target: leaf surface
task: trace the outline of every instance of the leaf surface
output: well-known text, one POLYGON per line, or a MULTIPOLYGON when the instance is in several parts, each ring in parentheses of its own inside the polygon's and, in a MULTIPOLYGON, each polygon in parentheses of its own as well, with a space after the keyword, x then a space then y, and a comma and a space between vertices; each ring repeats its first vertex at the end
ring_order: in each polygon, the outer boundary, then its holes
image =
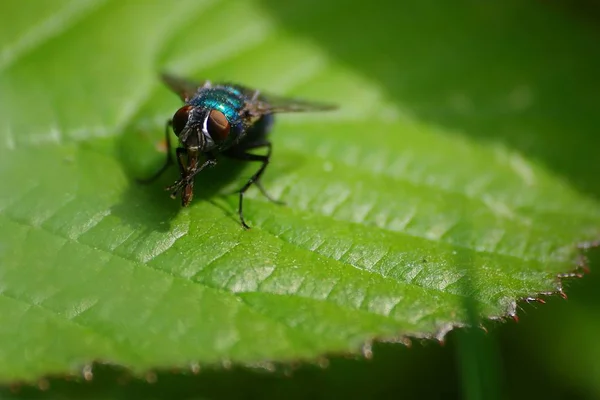
MULTIPOLYGON (((509 140, 481 140, 481 124, 465 127, 433 112, 426 76, 420 78, 423 101, 409 95, 404 103, 395 98, 403 76, 376 76, 350 63, 327 42, 306 36, 301 23, 321 24, 333 10, 305 15, 306 8, 299 9, 298 23, 271 3, 188 1, 183 2, 54 1, 54 7, 26 9, 6 1, 1 7, 0 62, 0 334, 0 381, 27 380, 51 373, 68 373, 96 359, 142 371, 152 368, 228 362, 288 361, 357 350, 374 338, 441 337, 450 328, 468 323, 470 301, 481 319, 515 314, 515 300, 562 290, 557 275, 574 269, 578 254, 575 244, 600 237, 600 203, 586 188, 547 160, 557 141, 535 143, 549 152, 534 155, 509 140), (134 178, 152 174, 164 161, 163 125, 180 103, 157 79, 161 69, 198 79, 231 80, 274 92, 341 104, 339 112, 282 116, 273 131, 274 155, 263 181, 270 193, 287 205, 270 204, 256 189, 248 192, 244 211, 252 230, 242 230, 237 217, 237 196, 229 194, 243 184, 257 166, 224 162, 196 179, 196 201, 184 210, 161 189, 177 177, 173 168, 156 185, 142 186, 134 178)), ((531 91, 551 87, 539 81, 522 83, 526 88, 496 104, 495 94, 520 79, 516 72, 509 83, 498 79, 479 94, 484 104, 467 118, 460 112, 473 101, 458 92, 447 105, 449 115, 493 125, 498 113, 535 115, 536 102, 528 97, 531 91), (495 104, 494 118, 485 119, 485 105, 495 104)), ((549 124, 541 117, 515 125, 541 135, 549 124)), ((599 168, 582 164, 572 170, 591 177, 599 168)), ((548 132, 567 141, 570 133, 560 124, 548 132)), ((520 52, 501 49, 502 54, 517 65, 520 52)), ((526 70, 537 70, 539 61, 527 58, 526 70)), ((587 110, 574 107, 565 111, 571 118, 587 110)), ((525 44, 537 49, 541 42, 532 36, 525 44)), ((448 79, 447 87, 472 84, 448 79)), ((567 27, 569 35, 579 38, 585 35, 567 27)), ((358 58, 360 44, 347 47, 358 58)), ((416 60, 431 69, 426 56, 416 60)))

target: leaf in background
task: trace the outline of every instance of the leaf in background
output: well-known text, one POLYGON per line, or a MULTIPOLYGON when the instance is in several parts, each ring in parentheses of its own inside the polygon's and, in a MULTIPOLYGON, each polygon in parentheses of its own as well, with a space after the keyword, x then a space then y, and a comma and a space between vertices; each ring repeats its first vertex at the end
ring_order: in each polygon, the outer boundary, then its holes
MULTIPOLYGON (((354 352, 374 338, 432 337, 470 321, 465 306, 471 300, 480 318, 513 315, 516 299, 561 290, 556 275, 573 269, 577 255, 575 243, 600 237, 600 209, 597 199, 555 172, 547 163, 495 140, 485 143, 427 116, 427 109, 397 101, 390 90, 402 83, 401 73, 388 77, 390 86, 350 65, 325 42, 311 41, 293 31, 303 26, 276 23, 291 18, 256 2, 180 1, 176 3, 99 1, 54 3, 56 8, 27 8, 4 2, 1 14, 0 69, 0 344, 0 381, 36 378, 43 374, 71 372, 93 359, 121 364, 136 370, 199 363, 281 361, 313 358, 326 353, 354 352), (163 68, 195 78, 226 79, 277 92, 341 104, 339 113, 283 116, 273 132, 274 156, 263 183, 286 207, 269 203, 253 190, 244 208, 252 230, 244 232, 236 217, 236 196, 229 195, 252 171, 253 166, 224 164, 198 178, 196 201, 184 210, 161 189, 176 177, 174 169, 158 185, 140 186, 133 177, 151 174, 165 157, 158 149, 164 124, 179 103, 160 83, 156 73, 163 68)), ((323 27, 330 9, 298 16, 298 21, 323 27)), ((528 129, 543 131, 545 125, 535 120, 528 129)), ((348 47, 353 57, 361 57, 360 47, 348 47)), ((467 103, 458 95, 454 110, 467 103)), ((422 79, 424 97, 430 95, 422 79)))

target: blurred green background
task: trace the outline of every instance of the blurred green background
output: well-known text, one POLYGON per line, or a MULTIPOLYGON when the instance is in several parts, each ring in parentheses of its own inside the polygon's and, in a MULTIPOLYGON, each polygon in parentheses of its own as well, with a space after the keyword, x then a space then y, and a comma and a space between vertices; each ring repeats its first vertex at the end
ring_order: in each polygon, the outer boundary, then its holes
MULTIPOLYGON (((387 98, 419 119, 451 129, 460 135, 483 142, 501 142, 544 164, 582 192, 600 200, 600 165, 598 161, 600 118, 600 7, 594 1, 433 1, 299 1, 264 0, 259 3, 285 31, 314 43, 324 52, 386 89, 387 98)), ((118 368, 96 367, 93 382, 48 379, 49 390, 26 387, 1 390, 3 398, 307 398, 463 398, 535 398, 558 399, 563 398, 600 399, 600 280, 596 271, 600 265, 600 255, 591 251, 591 275, 567 284, 568 301, 554 297, 545 304, 520 304, 520 322, 489 323, 488 332, 452 332, 444 345, 415 340, 410 348, 399 344, 374 344, 372 360, 329 356, 326 365, 298 365, 277 367, 275 372, 237 368, 200 371, 199 375, 159 372, 154 383, 132 378, 118 368)), ((198 35, 198 40, 206 40, 199 21, 197 32, 190 25, 190 35, 198 35)))

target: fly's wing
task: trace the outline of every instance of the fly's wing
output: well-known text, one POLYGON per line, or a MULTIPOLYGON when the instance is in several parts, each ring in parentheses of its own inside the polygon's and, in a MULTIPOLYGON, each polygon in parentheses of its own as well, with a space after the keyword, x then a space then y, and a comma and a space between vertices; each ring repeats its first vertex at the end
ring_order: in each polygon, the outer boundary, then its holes
POLYGON ((328 111, 335 110, 338 106, 331 104, 308 101, 307 100, 290 98, 265 94, 267 95, 260 96, 258 102, 257 106, 262 112, 271 114, 274 113, 299 112, 309 112, 328 111))
POLYGON ((178 77, 164 72, 161 76, 163 81, 173 92, 177 93, 182 100, 186 102, 190 99, 195 95, 199 88, 206 87, 210 86, 210 82, 206 81, 202 83, 178 77))
POLYGON ((261 92, 261 91, 237 85, 232 85, 244 95, 248 100, 249 105, 248 107, 252 113, 259 115, 290 112, 312 112, 333 110, 338 107, 332 104, 313 102, 300 99, 289 98, 261 92))

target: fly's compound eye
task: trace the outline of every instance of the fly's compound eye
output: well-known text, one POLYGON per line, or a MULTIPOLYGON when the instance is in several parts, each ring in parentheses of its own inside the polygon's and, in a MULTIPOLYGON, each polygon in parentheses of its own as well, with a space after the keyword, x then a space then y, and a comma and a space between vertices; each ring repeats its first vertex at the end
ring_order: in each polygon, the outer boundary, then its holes
POLYGON ((185 127, 188 121, 190 112, 193 107, 188 105, 181 108, 174 114, 172 122, 173 124, 173 130, 176 135, 179 136, 185 127))
POLYGON ((211 110, 206 120, 206 127, 208 132, 212 139, 216 142, 220 142, 224 141, 228 137, 230 130, 230 124, 225 115, 221 112, 217 110, 211 110))

